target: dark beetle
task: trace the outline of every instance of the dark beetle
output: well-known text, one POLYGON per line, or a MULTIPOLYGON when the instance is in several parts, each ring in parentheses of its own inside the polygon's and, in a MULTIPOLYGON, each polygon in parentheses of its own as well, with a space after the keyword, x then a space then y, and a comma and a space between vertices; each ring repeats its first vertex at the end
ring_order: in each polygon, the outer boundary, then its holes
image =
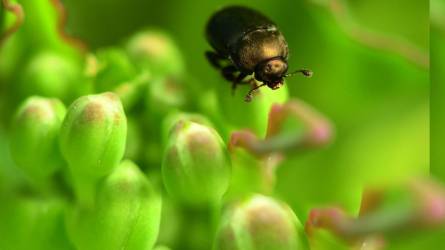
POLYGON ((298 72, 302 73, 309 78, 312 74, 311 70, 301 69, 287 75, 288 66, 287 62, 288 56, 288 46, 286 40, 273 22, 262 14, 252 9, 239 6, 229 6, 217 12, 212 16, 207 24, 206 31, 207 40, 216 52, 207 51, 206 56, 210 63, 221 71, 225 79, 232 81, 232 89, 235 90, 237 84, 246 83, 252 84, 252 88, 246 96, 245 100, 250 101, 255 90, 266 85, 272 89, 277 89, 283 85, 284 78, 298 72), (245 77, 254 74, 254 77, 246 81, 245 77), (263 84, 257 85, 254 79, 263 84))

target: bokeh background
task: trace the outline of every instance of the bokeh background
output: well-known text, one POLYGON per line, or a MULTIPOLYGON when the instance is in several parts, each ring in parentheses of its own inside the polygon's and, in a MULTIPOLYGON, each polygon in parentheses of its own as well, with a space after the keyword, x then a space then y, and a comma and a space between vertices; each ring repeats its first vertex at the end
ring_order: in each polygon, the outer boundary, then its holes
MULTIPOLYGON (((425 0, 293 0, 260 1, 256 0, 235 1, 150 0, 64 0, 69 15, 67 28, 68 32, 85 41, 91 50, 111 46, 120 46, 130 36, 141 29, 150 28, 159 29, 169 34, 174 39, 183 55, 187 72, 204 91, 224 84, 229 86, 209 64, 204 57, 204 52, 210 48, 205 39, 204 28, 207 20, 212 13, 222 7, 233 4, 249 6, 259 10, 274 20, 287 39, 290 50, 289 69, 304 67, 314 70, 314 75, 310 80, 298 76, 285 80, 292 97, 300 98, 316 108, 330 119, 335 127, 335 140, 326 148, 294 155, 278 168, 276 196, 289 203, 301 220, 305 221, 310 208, 330 204, 338 204, 352 214, 357 213, 363 188, 368 185, 381 186, 402 182, 414 176, 427 176, 430 170, 430 72, 429 68, 430 38, 432 46, 432 68, 440 74, 431 78, 439 83, 444 78, 440 70, 445 53, 440 45, 445 42, 443 17, 444 3, 439 0, 431 1, 431 39, 430 34, 430 2, 425 0)), ((1 181, 7 182, 14 178, 14 168, 8 152, 6 136, 12 107, 3 106, 0 127, 0 149, 1 181)), ((441 153, 442 140, 438 139, 433 142, 433 161, 442 166, 445 161, 441 153)), ((434 170, 438 177, 445 177, 441 167, 434 170)), ((437 124, 436 131, 439 139, 445 135, 437 124)), ((435 84, 433 96, 444 88, 435 84)), ((445 98, 436 98, 438 104, 442 104, 445 98)), ((437 108, 436 113, 439 121, 441 109, 437 108)), ((2 91, 0 98, 7 96, 8 92, 2 91)))
POLYGON ((445 119, 444 115, 445 109, 445 102, 444 98, 445 88, 445 77, 443 69, 445 62, 444 58, 445 52, 444 41, 445 43, 445 1, 431 1, 430 5, 431 15, 430 45, 431 61, 430 80, 431 78, 431 150, 431 173, 439 178, 443 181, 445 181, 445 156, 441 152, 441 142, 445 139, 445 134, 443 128, 445 124, 445 119))

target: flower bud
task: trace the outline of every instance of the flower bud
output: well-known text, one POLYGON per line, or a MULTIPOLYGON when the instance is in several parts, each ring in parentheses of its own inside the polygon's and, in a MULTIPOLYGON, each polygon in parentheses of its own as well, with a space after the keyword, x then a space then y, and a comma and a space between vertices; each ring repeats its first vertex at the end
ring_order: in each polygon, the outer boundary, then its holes
POLYGON ((100 50, 97 54, 95 63, 96 70, 94 78, 94 82, 96 91, 99 92, 110 91, 117 87, 121 84, 128 81, 133 79, 136 75, 136 70, 127 55, 122 49, 111 48, 100 50))
POLYGON ((129 81, 121 83, 121 84, 112 90, 112 92, 116 93, 119 97, 125 110, 125 111, 129 112, 137 108, 139 103, 144 100, 148 83, 151 78, 149 73, 142 73, 133 79, 129 81))
POLYGON ((304 234, 303 227, 291 209, 285 204, 268 197, 260 195, 255 195, 233 205, 232 205, 224 215, 222 219, 220 227, 215 244, 217 250, 268 250, 272 249, 277 250, 293 250, 308 249, 307 239, 304 234))
POLYGON ((147 93, 147 97, 149 97, 145 99, 146 108, 151 116, 154 115, 161 117, 166 113, 172 110, 179 109, 185 106, 187 101, 186 97, 185 88, 184 82, 177 78, 171 77, 159 77, 154 79, 148 84, 147 93))
POLYGON ((100 250, 103 249, 152 249, 156 241, 158 235, 161 215, 161 198, 147 178, 138 168, 135 164, 130 161, 124 161, 100 184, 93 208, 86 208, 79 206, 68 213, 67 220, 67 224, 69 235, 72 241, 78 249, 100 250))
POLYGON ((7 196, 2 195, 2 205, 0 209, 0 230, 2 237, 0 237, 0 249, 6 249, 25 250, 29 249, 42 250, 50 250, 73 249, 65 231, 63 225, 63 215, 67 206, 62 200, 55 198, 50 198, 22 196, 11 195, 7 196))
POLYGON ((25 67, 21 76, 19 84, 20 92, 22 96, 37 95, 48 97, 56 97, 63 100, 67 100, 73 97, 73 92, 77 91, 78 80, 80 77, 80 67, 72 59, 57 53, 46 51, 48 52, 42 52, 34 56, 25 67))
POLYGON ((158 245, 160 246, 156 246, 153 250, 170 250, 170 248, 166 246, 162 245, 158 245))
POLYGON ((161 125, 161 130, 162 142, 164 146, 166 144, 172 129, 179 121, 184 120, 190 121, 196 123, 210 127, 212 127, 212 124, 206 117, 199 114, 178 112, 177 111, 169 114, 165 117, 161 125))
POLYGON ((175 43, 173 41, 168 35, 162 32, 153 30, 147 30, 142 32, 138 33, 129 40, 126 47, 128 53, 135 63, 142 69, 148 68, 154 74, 160 76, 170 75, 176 76, 182 74, 184 71, 184 62, 181 54, 175 43))
POLYGON ((162 167, 163 179, 168 192, 174 197, 188 204, 202 205, 211 203, 218 202, 226 191, 228 187, 230 175, 230 163, 224 143, 216 131, 212 128, 189 121, 181 120, 175 126, 172 130, 166 146, 162 167))
POLYGON ((68 162, 73 173, 97 177, 103 176, 111 172, 113 168, 117 166, 124 155, 127 128, 126 119, 121 102, 115 94, 106 92, 102 94, 85 96, 79 98, 70 106, 62 125, 60 137, 60 143, 62 154, 68 162))
POLYGON ((55 173, 64 163, 58 147, 58 138, 59 132, 66 110, 62 102, 57 99, 44 98, 35 96, 27 98, 24 102, 18 109, 13 122, 11 140, 11 154, 18 167, 20 167, 30 179, 42 181, 55 173))

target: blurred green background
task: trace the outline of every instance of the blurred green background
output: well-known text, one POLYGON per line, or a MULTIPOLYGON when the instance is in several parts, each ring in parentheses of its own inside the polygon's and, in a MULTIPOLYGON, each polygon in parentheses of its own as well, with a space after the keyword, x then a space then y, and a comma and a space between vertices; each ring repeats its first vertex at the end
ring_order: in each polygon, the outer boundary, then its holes
MULTIPOLYGON (((424 176, 429 174, 430 158, 430 110, 429 37, 430 9, 429 1, 423 0, 282 0, 268 1, 248 0, 244 1, 150 0, 64 0, 68 14, 68 32, 84 40, 92 50, 109 46, 122 45, 130 35, 144 28, 154 28, 163 30, 171 35, 184 55, 187 71, 204 91, 219 85, 231 86, 208 64, 203 53, 210 48, 204 37, 204 27, 209 16, 221 7, 234 4, 249 6, 259 10, 274 20, 285 36, 289 44, 290 52, 289 67, 294 70, 304 66, 314 71, 314 76, 310 79, 295 77, 286 80, 291 96, 302 99, 330 118, 335 127, 335 141, 325 149, 296 154, 279 166, 276 195, 290 204, 301 220, 305 222, 309 208, 330 204, 339 204, 353 214, 358 210, 363 186, 393 184, 414 176, 424 176)), ((439 45, 445 43, 443 22, 433 22, 431 34, 431 44, 440 51, 432 54, 433 69, 440 72, 445 52, 439 45)), ((12 165, 4 138, 8 121, 5 117, 0 126, 0 164, 7 169, 12 165)), ((439 139, 432 144, 435 149, 432 161, 442 166, 444 162, 439 139)), ((445 181, 443 168, 436 167, 435 173, 445 181)), ((443 75, 431 78, 438 82, 445 80, 443 75)), ((437 136, 444 136, 437 124, 437 136)), ((442 1, 436 0, 434 6, 443 6, 442 1)), ((445 98, 436 98, 438 104, 442 104, 445 98)), ((444 89, 435 85, 436 93, 444 89)), ((435 110, 438 117, 441 112, 439 108, 435 110)), ((11 176, 3 172, 0 176, 11 176)))
POLYGON ((443 70, 445 63, 445 1, 441 0, 435 0, 430 2, 431 18, 430 42, 431 66, 430 76, 431 80, 431 161, 431 173, 445 182, 445 156, 442 152, 443 148, 441 144, 445 138, 444 126, 445 126, 445 101, 444 95, 445 91, 445 73, 443 70))

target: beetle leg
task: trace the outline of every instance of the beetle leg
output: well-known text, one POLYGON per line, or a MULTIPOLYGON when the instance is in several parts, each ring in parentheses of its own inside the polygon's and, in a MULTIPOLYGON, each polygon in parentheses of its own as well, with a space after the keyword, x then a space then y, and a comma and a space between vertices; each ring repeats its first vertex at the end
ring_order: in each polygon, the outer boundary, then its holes
POLYGON ((231 65, 222 68, 221 72, 224 78, 229 81, 236 81, 237 77, 236 72, 237 74, 238 70, 235 66, 231 65))
POLYGON ((246 76, 247 78, 248 74, 241 72, 237 77, 235 80, 235 83, 238 84, 245 84, 250 82, 248 81, 243 81, 246 76))
POLYGON ((247 74, 239 71, 234 65, 223 66, 223 62, 228 60, 224 57, 212 51, 206 51, 205 54, 207 59, 215 68, 220 69, 222 74, 225 79, 232 82, 232 93, 233 95, 235 91, 238 84, 251 84, 252 86, 252 83, 251 79, 247 81, 243 81, 245 77, 249 75, 247 74))
POLYGON ((243 73, 240 73, 237 77, 236 72, 237 74, 238 70, 235 66, 231 65, 230 65, 223 68, 222 69, 222 74, 225 79, 232 82, 232 95, 233 95, 240 77, 242 77, 243 73))
POLYGON ((207 51, 206 50, 205 55, 207 59, 210 63, 213 66, 218 69, 222 69, 223 67, 222 63, 220 62, 227 60, 227 59, 212 51, 207 51))
POLYGON ((236 87, 240 84, 246 84, 250 82, 248 81, 243 81, 246 76, 248 76, 248 74, 241 72, 232 83, 232 95, 236 94, 235 93, 236 87))
POLYGON ((232 82, 232 95, 234 95, 236 88, 238 84, 242 84, 249 83, 242 80, 248 75, 246 73, 240 72, 238 70, 235 66, 231 65, 230 65, 228 66, 227 66, 222 69, 222 73, 225 79, 232 82), (240 73, 237 75, 238 71, 240 73))

